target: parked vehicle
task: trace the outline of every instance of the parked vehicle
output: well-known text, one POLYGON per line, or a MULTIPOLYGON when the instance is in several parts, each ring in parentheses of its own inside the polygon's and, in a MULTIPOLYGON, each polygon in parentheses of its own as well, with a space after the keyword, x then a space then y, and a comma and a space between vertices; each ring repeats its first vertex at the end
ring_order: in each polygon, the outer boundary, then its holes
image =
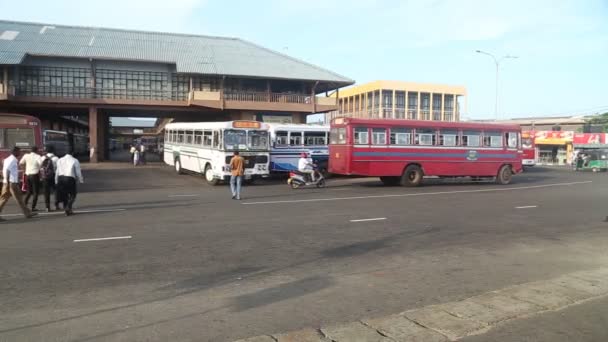
POLYGON ((231 173, 227 167, 235 151, 239 151, 245 162, 244 178, 249 181, 257 177, 267 177, 269 173, 269 139, 268 126, 262 122, 252 121, 231 121, 227 122, 170 123, 165 128, 163 155, 165 163, 172 166, 178 174, 187 171, 202 174, 210 185, 216 185, 220 181, 229 179, 231 173))
POLYGON ((271 138, 270 161, 270 171, 274 173, 284 173, 293 170, 297 170, 298 162, 301 153, 307 153, 318 167, 321 172, 326 173, 328 169, 328 142, 329 126, 325 125, 291 124, 282 124, 268 123, 271 138))
POLYGON ((43 133, 43 143, 46 147, 49 145, 55 147, 55 154, 60 157, 66 154, 71 147, 73 149, 75 157, 80 156, 84 156, 88 154, 89 142, 88 136, 84 135, 71 133, 63 131, 45 130, 43 133))
POLYGON ((506 125, 454 122, 425 121, 390 119, 392 120, 337 118, 331 122, 329 153, 329 171, 336 174, 378 177, 387 185, 419 186, 425 176, 436 176, 441 178, 464 177, 476 177, 476 179, 493 179, 500 184, 510 184, 513 175, 522 172, 521 128, 516 125, 506 125))

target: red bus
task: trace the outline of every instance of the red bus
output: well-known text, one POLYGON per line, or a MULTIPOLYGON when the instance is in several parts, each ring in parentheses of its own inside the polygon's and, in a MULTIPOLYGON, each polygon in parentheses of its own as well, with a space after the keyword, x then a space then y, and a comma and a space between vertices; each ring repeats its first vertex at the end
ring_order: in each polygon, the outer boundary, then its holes
POLYGON ((32 146, 36 146, 41 147, 42 141, 42 133, 40 120, 34 117, 25 115, 4 113, 0 113, 0 163, 9 156, 13 147, 18 146, 25 153, 30 151, 32 146))
POLYGON ((534 166, 536 163, 536 149, 534 139, 534 132, 522 132, 522 148, 523 152, 522 157, 522 166, 534 166))
POLYGON ((477 179, 495 179, 498 184, 509 184, 513 174, 522 172, 521 128, 516 125, 506 125, 471 123, 403 120, 378 120, 347 118, 336 118, 331 122, 329 153, 329 171, 336 174, 380 177, 383 183, 389 185, 418 186, 425 176, 452 177, 473 177, 477 179))

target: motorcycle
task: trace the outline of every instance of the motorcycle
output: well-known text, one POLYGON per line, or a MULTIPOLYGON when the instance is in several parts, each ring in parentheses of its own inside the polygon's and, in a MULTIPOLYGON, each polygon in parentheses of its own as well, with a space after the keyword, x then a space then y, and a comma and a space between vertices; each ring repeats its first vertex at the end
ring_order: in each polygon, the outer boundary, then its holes
POLYGON ((316 173, 316 178, 313 183, 310 179, 310 175, 305 173, 300 172, 296 170, 290 171, 289 178, 287 182, 292 188, 292 189, 296 189, 302 186, 315 186, 319 188, 325 187, 325 179, 321 173, 315 168, 314 172, 316 173))

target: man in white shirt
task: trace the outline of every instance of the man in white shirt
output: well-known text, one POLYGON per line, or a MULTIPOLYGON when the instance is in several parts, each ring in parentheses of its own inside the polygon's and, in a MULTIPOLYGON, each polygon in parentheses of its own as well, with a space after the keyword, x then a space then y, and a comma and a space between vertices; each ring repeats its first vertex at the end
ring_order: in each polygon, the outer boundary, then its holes
POLYGON ((84 182, 82 175, 79 161, 71 155, 73 152, 71 148, 66 155, 57 161, 56 178, 55 178, 57 186, 57 201, 62 203, 67 217, 73 214, 72 207, 77 194, 76 180, 80 183, 84 182))
MULTIPOLYGON (((3 168, 2 172, 3 176, 3 184, 2 191, 0 195, 0 213, 12 195, 19 205, 25 217, 30 218, 37 214, 29 211, 29 210, 23 201, 21 190, 19 186, 19 181, 18 158, 21 153, 19 146, 12 149, 12 154, 3 161, 3 168)), ((0 217, 0 221, 4 221, 6 220, 0 217)))
POLYGON ((40 157, 37 146, 32 146, 30 153, 24 155, 21 159, 19 163, 20 167, 25 165, 25 174, 26 178, 27 194, 25 198, 25 205, 27 206, 31 197, 33 196, 31 211, 33 212, 37 211, 36 207, 39 195, 40 181, 39 173, 40 171, 40 157))
MULTIPOLYGON (((56 187, 55 178, 57 166, 57 162, 59 158, 54 154, 55 150, 53 145, 49 145, 45 147, 46 153, 41 159, 40 179, 41 179, 46 209, 47 213, 51 211, 50 200, 51 193, 55 191, 56 187)), ((57 197, 55 194, 55 210, 58 210, 58 204, 57 197)))
POLYGON ((298 166, 298 170, 302 173, 309 174, 311 178, 312 182, 315 182, 315 173, 313 167, 313 163, 311 159, 307 158, 307 154, 305 153, 301 153, 301 158, 299 159, 298 166))

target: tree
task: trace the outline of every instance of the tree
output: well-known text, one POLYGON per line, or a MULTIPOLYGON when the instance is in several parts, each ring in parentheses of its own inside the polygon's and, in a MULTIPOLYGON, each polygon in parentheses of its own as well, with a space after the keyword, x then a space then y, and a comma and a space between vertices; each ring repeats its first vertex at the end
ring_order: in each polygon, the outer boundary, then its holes
POLYGON ((604 112, 604 113, 595 115, 589 119, 586 120, 586 125, 601 126, 602 128, 602 132, 608 132, 608 112, 604 112))

